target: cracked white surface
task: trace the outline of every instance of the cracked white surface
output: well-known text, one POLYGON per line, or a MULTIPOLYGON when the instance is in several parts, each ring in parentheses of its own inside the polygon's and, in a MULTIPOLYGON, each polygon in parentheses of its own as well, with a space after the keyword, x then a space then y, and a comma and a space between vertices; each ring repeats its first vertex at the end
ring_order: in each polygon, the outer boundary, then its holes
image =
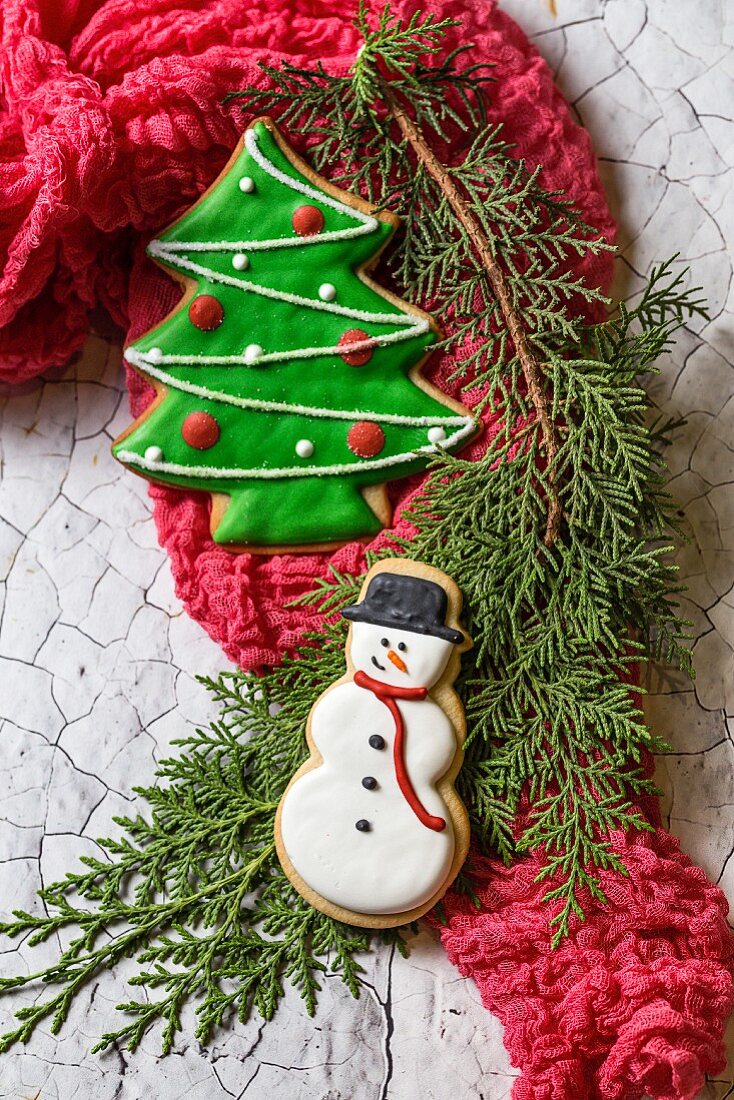
MULTIPOLYGON (((0 715, 4 751, 0 772, 0 898, 4 907, 34 908, 37 885, 59 877, 111 827, 111 816, 131 811, 133 785, 147 783, 173 737, 212 716, 209 699, 193 676, 223 668, 222 652, 180 611, 164 554, 156 544, 145 485, 112 462, 108 443, 128 419, 121 391, 119 354, 94 337, 77 364, 61 377, 0 396, 0 715)), ((650 673, 648 711, 652 725, 674 748, 659 765, 666 817, 692 857, 734 898, 734 371, 732 349, 732 284, 734 124, 734 15, 725 0, 690 5, 677 0, 502 0, 550 62, 561 88, 592 135, 619 228, 622 253, 617 293, 632 294, 651 262, 678 248, 705 289, 713 320, 687 329, 651 390, 662 411, 688 419, 670 451, 672 486, 690 542, 678 555, 689 588, 685 605, 693 624, 696 685, 663 669, 650 673)), ((289 996, 273 1025, 250 1024, 219 1035, 208 1052, 185 1040, 173 1057, 160 1061, 155 1035, 135 1054, 88 1055, 89 1046, 114 1018, 114 1005, 126 996, 122 972, 103 976, 76 1006, 59 1040, 42 1028, 27 1049, 0 1059, 0 1095, 61 1100, 134 1100, 150 1093, 165 1100, 287 1096, 288 1100, 453 1100, 457 1097, 507 1098, 513 1081, 497 1022, 482 1007, 474 987, 457 976, 430 935, 422 933, 408 962, 386 952, 367 962, 370 984, 356 1003, 338 982, 327 979, 318 1017, 308 1021, 297 997, 289 996)), ((10 960, 5 943, 4 971, 53 957, 54 943, 10 960)), ((704 1095, 722 1100, 734 1086, 731 1067, 704 1095)))

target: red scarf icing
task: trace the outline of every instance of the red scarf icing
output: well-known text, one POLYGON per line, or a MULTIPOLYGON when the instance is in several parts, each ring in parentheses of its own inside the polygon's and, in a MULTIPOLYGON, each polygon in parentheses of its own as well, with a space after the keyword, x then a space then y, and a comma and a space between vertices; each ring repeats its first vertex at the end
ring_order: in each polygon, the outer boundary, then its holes
POLYGON ((394 720, 395 735, 393 755, 396 777, 400 790, 413 811, 424 826, 435 831, 443 831, 447 822, 442 818, 429 814, 418 798, 411 783, 405 764, 404 752, 405 729, 402 715, 395 699, 425 700, 428 693, 426 687, 414 688, 403 688, 389 685, 374 679, 362 671, 356 671, 354 681, 358 686, 371 691, 389 710, 394 720))

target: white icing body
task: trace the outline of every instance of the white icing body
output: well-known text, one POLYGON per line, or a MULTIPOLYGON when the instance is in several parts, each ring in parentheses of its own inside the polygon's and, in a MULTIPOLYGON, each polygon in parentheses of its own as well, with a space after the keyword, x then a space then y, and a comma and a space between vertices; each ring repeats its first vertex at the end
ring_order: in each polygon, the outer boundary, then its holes
MULTIPOLYGON (((371 691, 350 681, 330 689, 317 703, 311 715, 311 736, 323 762, 300 776, 285 794, 281 810, 280 829, 283 846, 295 870, 308 886, 327 901, 360 914, 390 914, 407 912, 433 898, 448 878, 456 847, 450 812, 435 785, 449 769, 457 751, 456 733, 448 717, 433 700, 396 700, 403 719, 405 734, 403 759, 413 790, 426 812, 447 822, 441 832, 424 825, 398 785, 393 754, 396 726, 388 707, 371 691), (384 739, 385 748, 373 748, 368 739, 377 733, 384 739), (373 777, 378 783, 373 791, 362 786, 363 777, 373 777), (369 822, 369 831, 357 830, 356 821, 369 822)), ((380 682, 408 688, 433 686, 444 670, 453 645, 443 639, 359 622, 353 624, 351 655, 356 667, 380 682), (385 659, 387 651, 399 654, 404 670, 385 659)))

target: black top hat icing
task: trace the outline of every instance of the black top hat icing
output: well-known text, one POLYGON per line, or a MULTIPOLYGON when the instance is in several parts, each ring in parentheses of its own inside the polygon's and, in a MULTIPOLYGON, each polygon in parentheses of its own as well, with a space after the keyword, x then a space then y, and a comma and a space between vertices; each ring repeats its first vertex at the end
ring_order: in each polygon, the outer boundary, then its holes
POLYGON ((434 582, 412 576, 385 572, 379 573, 370 581, 365 598, 359 603, 343 609, 342 615, 353 622, 364 622, 437 637, 459 645, 464 639, 463 633, 444 624, 449 604, 445 590, 434 582))

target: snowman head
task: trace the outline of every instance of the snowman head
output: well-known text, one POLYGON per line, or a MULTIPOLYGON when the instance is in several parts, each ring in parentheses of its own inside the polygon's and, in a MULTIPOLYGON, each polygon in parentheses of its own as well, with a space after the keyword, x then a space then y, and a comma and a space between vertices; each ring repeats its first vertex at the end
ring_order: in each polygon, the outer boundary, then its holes
POLYGON ((441 585, 424 577, 386 570, 375 574, 369 581, 366 592, 360 603, 344 609, 343 615, 353 623, 350 655, 355 668, 384 683, 407 688, 423 687, 430 688, 438 680, 445 669, 454 646, 465 641, 464 633, 446 624, 448 601, 446 592, 441 585))
POLYGON ((383 683, 406 688, 430 688, 442 675, 455 644, 442 638, 364 622, 354 622, 352 629, 350 656, 356 669, 383 683))

